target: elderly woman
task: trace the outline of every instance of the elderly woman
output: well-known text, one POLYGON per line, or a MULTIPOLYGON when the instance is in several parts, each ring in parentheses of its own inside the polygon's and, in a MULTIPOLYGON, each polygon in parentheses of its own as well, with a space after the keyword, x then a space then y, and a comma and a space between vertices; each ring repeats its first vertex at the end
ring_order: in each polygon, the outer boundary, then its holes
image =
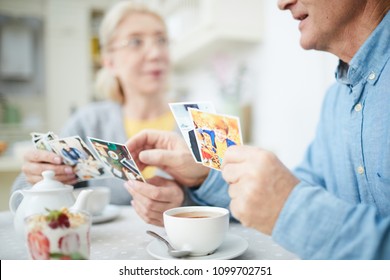
MULTIPOLYGON (((77 112, 66 122, 60 136, 78 135, 85 141, 87 136, 123 143, 141 130, 147 128, 154 128, 162 130, 175 130, 175 121, 169 109, 167 97, 167 83, 170 70, 169 46, 166 25, 160 15, 144 6, 127 1, 116 3, 106 14, 102 22, 100 30, 100 41, 102 49, 102 67, 97 76, 97 88, 100 94, 111 99, 90 104, 77 112)), ((107 179, 86 182, 90 185, 105 185, 111 188, 111 204, 128 204, 133 197, 132 203, 136 210, 147 222, 162 225, 162 212, 166 209, 181 205, 184 200, 184 192, 175 182, 156 175, 156 169, 146 168, 142 173, 149 183, 142 183, 142 187, 124 188, 123 181, 116 179, 107 179)), ((41 175, 42 171, 50 169, 55 171, 56 179, 67 184, 76 184, 77 180, 72 168, 64 164, 60 157, 51 152, 39 150, 31 150, 25 154, 22 172, 13 185, 13 190, 29 187, 42 179, 41 175)))

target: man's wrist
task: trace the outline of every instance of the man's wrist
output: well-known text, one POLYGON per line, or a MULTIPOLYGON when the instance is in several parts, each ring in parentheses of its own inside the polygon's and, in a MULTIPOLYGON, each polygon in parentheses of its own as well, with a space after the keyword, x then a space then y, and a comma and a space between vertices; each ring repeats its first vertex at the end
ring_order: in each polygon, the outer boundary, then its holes
POLYGON ((204 175, 199 177, 194 183, 193 185, 188 188, 190 188, 194 190, 199 188, 204 182, 207 178, 209 176, 210 170, 208 167, 204 175))

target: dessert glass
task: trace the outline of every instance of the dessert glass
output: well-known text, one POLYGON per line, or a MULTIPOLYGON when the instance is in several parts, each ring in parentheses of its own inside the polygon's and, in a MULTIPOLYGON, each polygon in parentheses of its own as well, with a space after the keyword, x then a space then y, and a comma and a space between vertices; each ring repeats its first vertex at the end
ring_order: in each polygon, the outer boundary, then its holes
POLYGON ((31 259, 37 260, 60 259, 88 259, 90 254, 90 238, 91 218, 89 213, 84 211, 79 211, 71 212, 65 207, 60 210, 48 210, 48 214, 36 214, 29 216, 25 219, 25 234, 28 251, 31 259))

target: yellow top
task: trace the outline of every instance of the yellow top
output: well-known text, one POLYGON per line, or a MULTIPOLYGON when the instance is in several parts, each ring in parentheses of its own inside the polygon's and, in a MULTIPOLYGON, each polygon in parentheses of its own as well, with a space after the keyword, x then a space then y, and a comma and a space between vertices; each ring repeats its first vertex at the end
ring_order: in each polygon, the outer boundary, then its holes
MULTIPOLYGON (((173 131, 175 127, 175 121, 173 116, 171 112, 168 112, 155 119, 151 120, 138 120, 130 119, 125 117, 124 120, 125 131, 128 138, 130 138, 142 130, 147 129, 156 129, 160 130, 173 131)), ((156 168, 148 167, 141 172, 145 179, 150 178, 154 176, 156 172, 156 168)))

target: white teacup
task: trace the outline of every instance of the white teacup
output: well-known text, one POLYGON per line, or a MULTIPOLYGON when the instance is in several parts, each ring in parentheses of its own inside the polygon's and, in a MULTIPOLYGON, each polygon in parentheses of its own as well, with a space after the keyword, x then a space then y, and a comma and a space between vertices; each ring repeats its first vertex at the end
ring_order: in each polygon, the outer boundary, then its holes
POLYGON ((201 206, 191 206, 187 207, 181 207, 170 209, 164 212, 163 216, 165 229, 170 242, 175 249, 182 250, 187 250, 191 251, 191 256, 201 256, 213 253, 223 242, 229 227, 229 211, 226 209, 217 207, 201 206))
MULTIPOLYGON (((111 191, 110 188, 103 186, 92 186, 87 188, 93 190, 89 196, 87 200, 87 204, 86 209, 90 214, 94 216, 102 214, 104 210, 110 202, 111 195, 111 191)), ((77 197, 78 195, 82 189, 78 189, 74 192, 77 197)))

